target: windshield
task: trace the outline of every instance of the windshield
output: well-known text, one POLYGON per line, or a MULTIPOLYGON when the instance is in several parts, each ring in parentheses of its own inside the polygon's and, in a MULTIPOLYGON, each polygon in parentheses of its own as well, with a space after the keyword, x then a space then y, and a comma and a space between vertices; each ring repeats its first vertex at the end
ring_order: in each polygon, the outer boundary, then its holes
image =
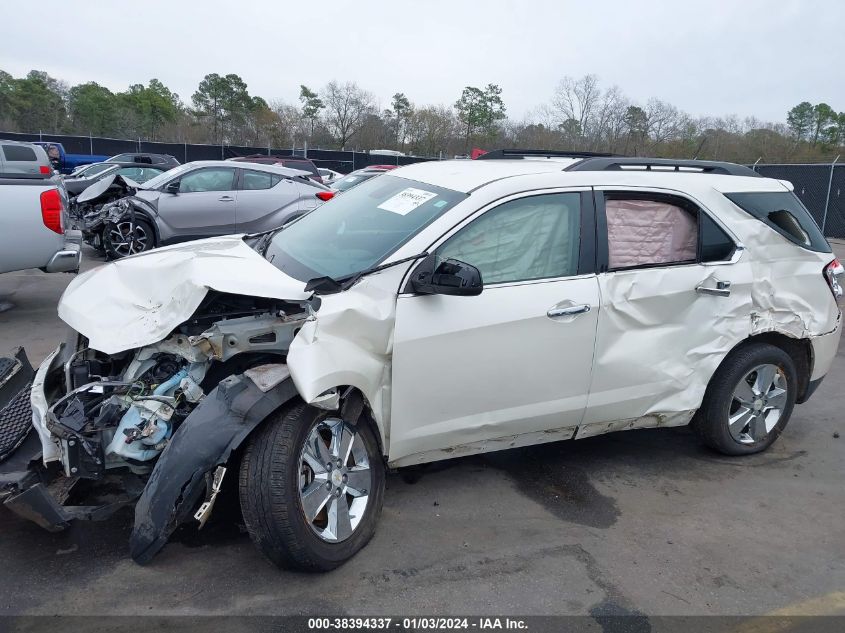
POLYGON ((103 163, 90 165, 76 173, 72 174, 75 177, 80 177, 89 178, 101 174, 107 170, 116 169, 116 166, 103 163))
POLYGON ((188 163, 176 167, 144 182, 142 188, 147 189, 156 189, 166 182, 192 168, 192 164, 188 163))
POLYGON ((367 269, 378 264, 432 221, 467 197, 467 194, 394 176, 382 176, 370 180, 319 207, 275 235, 264 254, 268 260, 285 273, 299 280, 304 281, 324 276, 339 280, 367 269))

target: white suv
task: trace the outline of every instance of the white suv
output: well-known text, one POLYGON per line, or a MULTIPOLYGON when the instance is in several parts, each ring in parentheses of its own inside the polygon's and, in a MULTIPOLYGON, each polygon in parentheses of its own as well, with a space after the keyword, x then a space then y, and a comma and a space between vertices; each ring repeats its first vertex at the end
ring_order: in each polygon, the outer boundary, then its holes
MULTIPOLYGON (((49 357, 34 376, 31 398, 41 482, 60 470, 67 477, 100 480, 112 471, 129 469, 144 480, 129 548, 140 563, 151 559, 180 521, 207 521, 228 469, 236 468, 243 520, 257 545, 277 565, 329 570, 355 554, 373 535, 382 504, 386 469, 482 452, 632 429, 692 424, 705 443, 728 456, 764 451, 783 431, 796 405, 809 398, 829 369, 838 346, 842 267, 788 183, 759 177, 744 166, 712 162, 495 152, 481 160, 418 163, 364 183, 281 230, 259 235, 216 238, 161 249, 83 274, 70 285, 59 307, 60 316, 80 334, 49 357)), ((4 505, 32 519, 32 507, 51 508, 39 521, 53 528, 84 513, 54 501, 20 478, 4 505)))

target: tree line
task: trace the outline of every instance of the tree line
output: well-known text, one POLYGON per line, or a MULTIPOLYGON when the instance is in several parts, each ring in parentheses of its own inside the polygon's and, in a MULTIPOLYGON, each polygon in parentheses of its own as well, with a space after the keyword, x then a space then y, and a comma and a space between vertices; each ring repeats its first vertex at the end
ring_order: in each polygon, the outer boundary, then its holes
POLYGON ((249 93, 247 84, 237 74, 206 74, 187 102, 156 78, 115 93, 93 81, 72 86, 37 69, 18 79, 0 69, 0 130, 89 135, 184 143, 202 143, 273 147, 303 147, 338 149, 391 149, 422 156, 466 154, 472 147, 503 148, 514 147, 600 151, 622 154, 730 160, 740 162, 791 162, 828 160, 841 153, 845 144, 845 114, 824 103, 801 102, 786 113, 785 122, 766 122, 755 118, 692 116, 655 97, 641 104, 629 99, 617 86, 603 87, 595 75, 562 78, 547 101, 519 120, 508 117, 501 86, 466 86, 453 104, 415 104, 403 92, 396 92, 385 109, 374 95, 354 82, 332 81, 317 90, 301 84, 298 102, 269 101, 249 93))

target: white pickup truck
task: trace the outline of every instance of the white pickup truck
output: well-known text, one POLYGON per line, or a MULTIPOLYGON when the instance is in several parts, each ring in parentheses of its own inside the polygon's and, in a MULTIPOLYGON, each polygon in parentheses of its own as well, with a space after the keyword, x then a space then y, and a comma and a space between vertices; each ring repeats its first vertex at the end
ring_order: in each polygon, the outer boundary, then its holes
POLYGON ((0 273, 36 268, 49 272, 76 272, 79 268, 81 256, 81 231, 69 230, 67 217, 68 201, 63 184, 52 172, 48 174, 30 173, 0 173, 0 273))

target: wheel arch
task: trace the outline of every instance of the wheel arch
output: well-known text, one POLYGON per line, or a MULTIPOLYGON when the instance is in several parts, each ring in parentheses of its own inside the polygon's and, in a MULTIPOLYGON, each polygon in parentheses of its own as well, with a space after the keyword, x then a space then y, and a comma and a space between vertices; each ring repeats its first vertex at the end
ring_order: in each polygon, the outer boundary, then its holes
MULTIPOLYGON (((153 231, 155 242, 154 247, 161 245, 161 238, 158 224, 155 219, 155 215, 152 210, 145 205, 130 199, 129 203, 133 208, 137 216, 149 223, 153 231)), ((128 211, 115 219, 120 220, 128 215, 128 211)))
POLYGON ((798 389, 796 403, 800 404, 807 399, 810 380, 814 364, 814 357, 812 343, 808 338, 798 338, 776 331, 770 331, 751 335, 732 348, 719 365, 720 368, 731 354, 737 350, 756 343, 769 344, 782 350, 789 355, 794 364, 798 378, 798 389))

